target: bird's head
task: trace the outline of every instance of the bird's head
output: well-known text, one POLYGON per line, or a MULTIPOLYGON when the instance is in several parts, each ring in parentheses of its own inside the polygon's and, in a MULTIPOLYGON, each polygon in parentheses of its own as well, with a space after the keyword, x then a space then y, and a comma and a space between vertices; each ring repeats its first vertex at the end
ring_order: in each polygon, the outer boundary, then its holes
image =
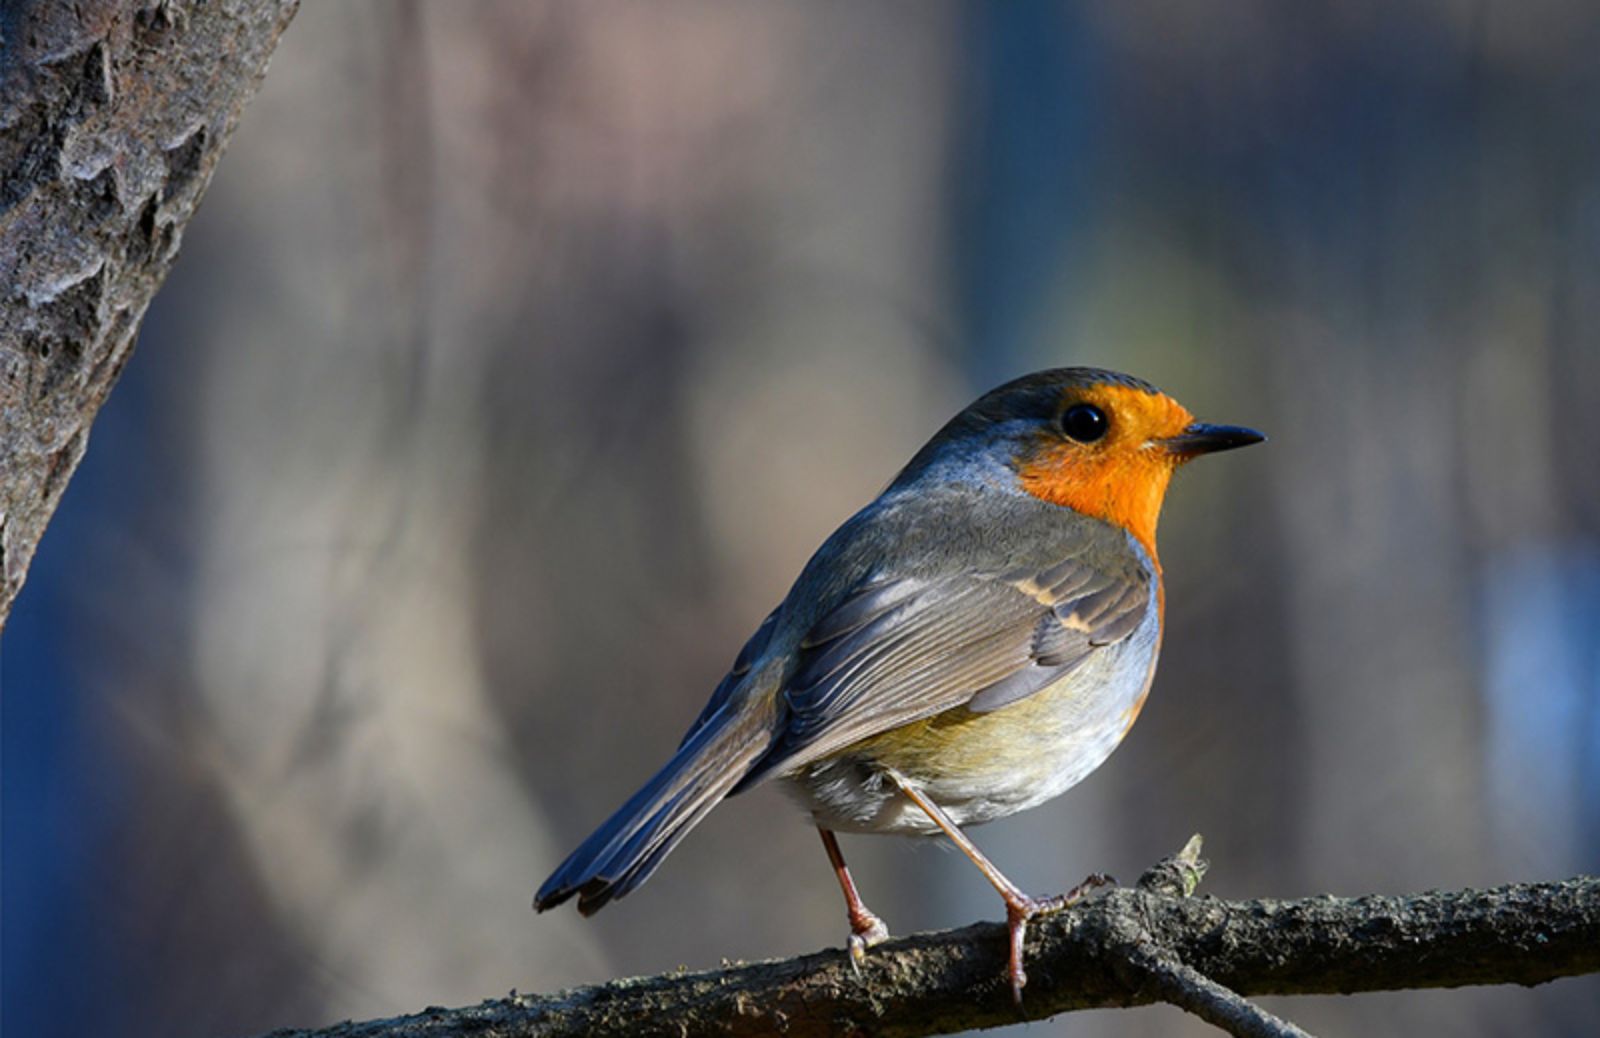
POLYGON ((1170 478, 1177 467, 1198 456, 1260 442, 1266 437, 1249 428, 1201 423, 1177 401, 1141 379, 1101 369, 1077 367, 1046 370, 1025 376, 990 391, 949 422, 903 471, 897 482, 930 476, 946 478, 967 469, 986 478, 1007 478, 1029 495, 1116 524, 1131 532, 1153 555, 1157 518, 1170 478))

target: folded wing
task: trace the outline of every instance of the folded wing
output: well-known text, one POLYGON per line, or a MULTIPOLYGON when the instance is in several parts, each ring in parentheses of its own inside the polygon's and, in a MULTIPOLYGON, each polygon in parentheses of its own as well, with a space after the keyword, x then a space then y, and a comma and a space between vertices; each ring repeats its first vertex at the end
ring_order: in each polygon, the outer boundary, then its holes
POLYGON ((979 712, 998 710, 1057 682, 1097 650, 1125 639, 1137 629, 1150 607, 1152 574, 1142 559, 1132 552, 1074 556, 1042 567, 1030 566, 987 574, 964 574, 932 578, 905 576, 867 581, 812 627, 803 641, 798 664, 784 689, 784 717, 779 737, 737 789, 831 754, 883 731, 960 706, 979 712))

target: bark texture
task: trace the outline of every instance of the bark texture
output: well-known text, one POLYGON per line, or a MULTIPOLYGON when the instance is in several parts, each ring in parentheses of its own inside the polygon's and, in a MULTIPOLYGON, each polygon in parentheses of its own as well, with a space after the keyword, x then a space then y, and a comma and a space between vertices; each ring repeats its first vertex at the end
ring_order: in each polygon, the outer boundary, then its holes
POLYGON ((1143 888, 1113 890, 1035 925, 1029 941, 1028 984, 1020 1011, 1014 1004, 1004 975, 1006 932, 998 923, 905 938, 872 949, 858 977, 842 950, 712 971, 622 980, 547 996, 512 996, 461 1009, 429 1009, 415 1015, 307 1031, 275 1031, 275 1038, 448 1038, 459 1036, 786 1035, 791 1037, 831 1035, 922 1036, 1038 1019, 1073 1010, 1174 1002, 1236 1033, 1294 1033, 1268 1018, 1232 1020, 1219 986, 1241 995, 1340 993, 1506 983, 1529 985, 1600 970, 1600 877, 1579 877, 1563 882, 1412 895, 1229 902, 1143 888), (1187 1003, 1198 1000, 1225 1008, 1205 1012, 1187 1003), (1197 987, 1181 975, 1197 974, 1211 984, 1197 987))
POLYGON ((87 444, 89 428, 129 357, 145 309, 171 267, 181 240, 244 104, 254 92, 299 0, 159 0, 152 2, 21 0, 0 7, 0 284, 6 293, 0 311, 0 628, 22 586, 35 549, 87 444))

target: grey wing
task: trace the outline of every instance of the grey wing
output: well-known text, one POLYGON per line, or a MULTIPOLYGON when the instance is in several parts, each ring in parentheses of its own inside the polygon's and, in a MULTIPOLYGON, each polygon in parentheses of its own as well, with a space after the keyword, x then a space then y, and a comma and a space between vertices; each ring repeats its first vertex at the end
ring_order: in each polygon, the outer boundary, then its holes
POLYGON ((1150 603, 1150 573, 1140 564, 1116 573, 1086 571, 1077 560, 1072 560, 1026 581, 1023 587, 1047 607, 1034 626, 1028 664, 978 691, 965 706, 978 714, 1001 708, 1045 688, 1083 662, 1096 649, 1114 644, 1132 635, 1145 618, 1150 603))
POLYGON ((732 667, 720 682, 700 714, 691 725, 680 744, 680 750, 726 702, 757 659, 765 652, 781 610, 781 605, 767 616, 743 646, 732 667))
POLYGON ((963 705, 976 712, 993 711, 1043 689, 1076 668, 1098 648, 1125 639, 1137 629, 1149 609, 1151 572, 1132 552, 1108 560, 1076 557, 1041 568, 929 579, 910 577, 867 582, 813 627, 803 641, 799 663, 785 687, 786 714, 782 733, 742 786, 830 754, 883 731, 963 705))

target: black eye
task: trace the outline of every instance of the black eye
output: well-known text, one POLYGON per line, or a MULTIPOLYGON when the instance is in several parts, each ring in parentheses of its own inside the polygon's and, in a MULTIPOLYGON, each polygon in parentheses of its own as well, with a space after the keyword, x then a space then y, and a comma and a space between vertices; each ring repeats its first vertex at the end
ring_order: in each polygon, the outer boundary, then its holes
POLYGON ((1100 408, 1089 404, 1076 404, 1066 409, 1061 418, 1060 423, 1063 431, 1068 437, 1078 442, 1087 443, 1093 442, 1103 437, 1107 431, 1109 423, 1106 415, 1100 408))

